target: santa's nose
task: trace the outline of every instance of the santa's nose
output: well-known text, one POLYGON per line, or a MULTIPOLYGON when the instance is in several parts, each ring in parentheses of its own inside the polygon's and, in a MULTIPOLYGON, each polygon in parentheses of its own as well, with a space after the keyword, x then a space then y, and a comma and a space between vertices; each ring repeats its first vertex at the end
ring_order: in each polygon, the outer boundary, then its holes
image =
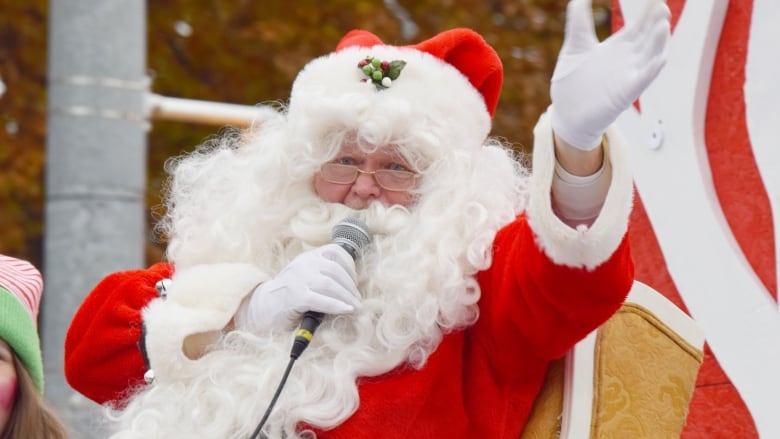
POLYGON ((364 199, 370 199, 377 198, 381 192, 381 188, 377 183, 374 174, 366 173, 360 173, 354 183, 352 189, 356 195, 364 199))

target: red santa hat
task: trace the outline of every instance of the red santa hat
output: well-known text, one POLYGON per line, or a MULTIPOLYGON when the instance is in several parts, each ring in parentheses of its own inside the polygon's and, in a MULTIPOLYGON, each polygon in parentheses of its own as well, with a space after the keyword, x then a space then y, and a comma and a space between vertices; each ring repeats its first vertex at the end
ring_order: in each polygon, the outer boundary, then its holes
POLYGON ((313 60, 300 72, 293 85, 288 112, 291 121, 310 120, 329 114, 335 109, 350 106, 360 118, 369 119, 375 112, 392 111, 400 105, 410 105, 413 109, 414 118, 432 121, 431 125, 445 126, 442 131, 469 144, 476 142, 480 145, 490 131, 491 119, 498 101, 503 79, 503 68, 496 51, 478 34, 471 29, 459 28, 446 31, 416 45, 396 46, 384 44, 378 36, 363 30, 353 30, 344 36, 333 53, 313 60))

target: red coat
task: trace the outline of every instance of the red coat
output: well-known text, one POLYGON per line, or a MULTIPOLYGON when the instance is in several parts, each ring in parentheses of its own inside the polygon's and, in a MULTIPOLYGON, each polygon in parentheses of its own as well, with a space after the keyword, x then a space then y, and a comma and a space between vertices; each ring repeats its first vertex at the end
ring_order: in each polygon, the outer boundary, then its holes
MULTIPOLYGON (((633 281, 633 264, 625 236, 608 260, 592 270, 555 265, 540 249, 524 215, 498 232, 494 245, 493 266, 477 275, 482 291, 479 320, 470 328, 447 335, 422 369, 400 368, 383 376, 362 378, 359 384, 360 406, 356 413, 335 429, 318 433, 319 438, 327 439, 364 437, 369 434, 375 438, 516 438, 521 432, 545 375, 549 361, 560 357, 579 340, 606 320, 619 308, 633 281)), ((74 318, 66 339, 65 373, 72 387, 99 403, 121 400, 130 387, 143 384, 144 363, 137 346, 140 335, 141 308, 158 294, 153 286, 160 279, 171 276, 172 266, 158 263, 149 269, 114 274, 102 281, 88 297, 74 318)))

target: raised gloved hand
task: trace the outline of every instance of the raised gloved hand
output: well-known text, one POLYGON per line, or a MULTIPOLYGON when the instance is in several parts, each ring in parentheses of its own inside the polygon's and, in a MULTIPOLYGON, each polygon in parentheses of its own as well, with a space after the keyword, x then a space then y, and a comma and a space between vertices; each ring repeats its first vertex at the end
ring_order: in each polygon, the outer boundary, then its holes
POLYGON ((579 149, 592 150, 600 144, 603 133, 639 96, 657 75, 665 63, 670 32, 670 12, 663 0, 645 0, 645 9, 635 22, 628 24, 602 42, 597 40, 592 17, 591 0, 571 0, 567 8, 567 19, 564 39, 551 82, 551 98, 552 102, 551 123, 553 131, 564 141, 579 149))
POLYGON ((305 311, 314 311, 330 314, 341 314, 350 313, 360 306, 360 295, 356 285, 355 263, 351 256, 337 244, 330 244, 302 253, 295 258, 275 277, 259 285, 242 305, 236 315, 236 326, 241 329, 257 332, 272 328, 287 328, 298 322, 305 311))

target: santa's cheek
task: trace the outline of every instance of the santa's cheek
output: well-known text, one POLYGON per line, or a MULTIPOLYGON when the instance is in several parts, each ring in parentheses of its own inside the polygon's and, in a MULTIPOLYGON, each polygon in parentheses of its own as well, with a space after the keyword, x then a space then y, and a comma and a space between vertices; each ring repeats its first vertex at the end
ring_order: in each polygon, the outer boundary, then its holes
POLYGON ((10 412, 14 404, 17 388, 17 383, 16 379, 11 379, 6 381, 0 382, 0 411, 8 413, 10 412))

